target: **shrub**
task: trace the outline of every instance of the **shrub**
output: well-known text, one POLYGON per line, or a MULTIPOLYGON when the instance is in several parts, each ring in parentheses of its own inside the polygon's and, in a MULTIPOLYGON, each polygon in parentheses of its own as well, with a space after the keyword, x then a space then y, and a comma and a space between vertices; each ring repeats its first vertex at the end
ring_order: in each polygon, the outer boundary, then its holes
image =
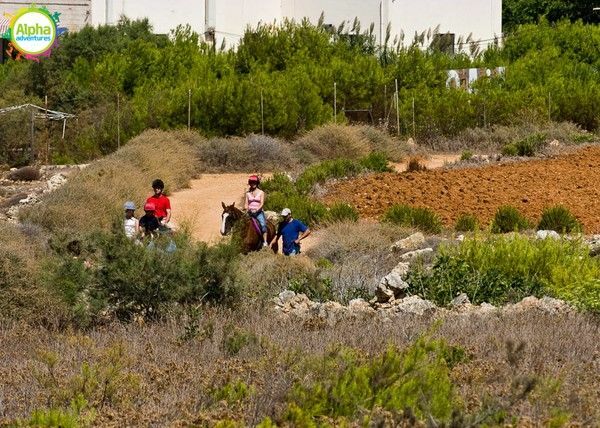
POLYGON ((262 135, 251 134, 244 138, 237 137, 227 138, 213 138, 198 145, 199 156, 203 171, 210 172, 236 172, 269 171, 286 169, 293 166, 292 156, 289 144, 275 138, 262 135))
POLYGON ((310 226, 316 225, 321 221, 326 218, 327 213, 327 209, 325 205, 306 196, 302 195, 289 195, 279 192, 274 192, 269 195, 265 203, 265 209, 279 212, 284 208, 290 208, 293 216, 310 226))
POLYGON ((455 225, 455 230, 458 232, 472 232, 478 229, 479 223, 477 217, 471 214, 463 213, 458 218, 455 225))
POLYGON ((41 176, 39 168, 31 166, 25 166, 9 172, 8 177, 10 180, 17 181, 33 181, 40 180, 41 176))
POLYGON ((370 414, 380 408, 400 418, 404 412, 411 412, 419 421, 434 420, 440 423, 449 421, 453 410, 459 407, 450 377, 450 368, 457 362, 450 356, 459 354, 443 342, 422 337, 403 352, 391 346, 380 355, 369 358, 360 356, 350 350, 342 350, 328 356, 314 365, 321 368, 311 385, 299 383, 293 388, 289 406, 283 417, 283 422, 293 425, 304 425, 309 421, 326 417, 335 425, 343 425, 349 421, 358 420, 368 421, 370 414))
POLYGON ((326 218, 326 222, 331 223, 349 221, 356 222, 359 218, 359 213, 355 208, 348 204, 341 202, 333 205, 329 207, 327 213, 326 218))
POLYGON ((566 207, 560 205, 544 209, 539 223, 536 230, 553 230, 560 233, 570 233, 574 231, 582 231, 582 225, 566 207))
POLYGON ((368 155, 371 151, 370 143, 364 136, 360 134, 358 127, 331 124, 327 124, 312 130, 296 140, 293 144, 298 159, 307 163, 312 163, 325 160, 342 159, 358 159, 368 155))
POLYGON ((518 150, 515 144, 511 143, 502 147, 501 154, 505 156, 513 157, 518 155, 518 150))
POLYGON ((540 133, 536 133, 525 138, 510 144, 507 144, 502 150, 502 154, 508 156, 516 156, 529 157, 534 156, 544 143, 545 139, 545 135, 540 133))
POLYGON ((83 244, 85 248, 80 257, 75 258, 67 252, 57 257, 48 275, 48 283, 56 287, 65 303, 71 308, 73 320, 79 325, 86 326, 95 322, 101 314, 114 314, 118 319, 126 321, 138 316, 150 319, 161 318, 175 304, 196 303, 205 299, 228 304, 237 303, 238 291, 228 281, 232 261, 240 253, 234 243, 208 247, 204 244, 194 244, 181 232, 175 237, 177 249, 173 253, 166 250, 173 240, 167 236, 141 245, 125 237, 117 225, 113 233, 99 233, 92 236, 83 244))
POLYGON ((597 311, 600 307, 600 290, 597 279, 600 272, 600 264, 589 256, 587 247, 578 241, 546 240, 532 240, 520 235, 512 236, 494 236, 487 238, 476 237, 467 239, 457 246, 441 248, 431 272, 426 272, 417 266, 411 271, 408 280, 412 288, 422 296, 440 304, 447 304, 461 292, 467 293, 471 302, 477 304, 485 302, 499 305, 517 301, 529 295, 540 297, 548 295, 567 300, 573 304, 597 311))
POLYGON ((384 153, 380 152, 374 152, 359 160, 360 165, 365 169, 369 171, 376 172, 391 172, 392 170, 388 165, 388 158, 384 153))
POLYGON ((474 155, 472 151, 470 150, 464 150, 461 154, 460 160, 463 161, 468 161, 472 159, 474 155))
POLYGON ((529 229, 530 225, 527 219, 515 207, 506 205, 499 208, 496 213, 493 220, 491 229, 493 233, 507 233, 529 229))
POLYGON ((64 324, 68 309, 63 303, 53 287, 45 285, 42 279, 45 264, 47 259, 46 250, 42 244, 44 236, 27 236, 21 228, 2 222, 0 226, 0 240, 3 244, 0 248, 0 277, 2 278, 0 288, 0 320, 8 319, 19 320, 33 324, 41 324, 55 327, 64 324))
POLYGON ((403 205, 395 204, 386 211, 383 217, 383 221, 390 222, 402 226, 415 228, 427 233, 436 234, 441 232, 442 226, 441 220, 438 215, 428 208, 415 207, 411 207, 407 205, 403 205))
POLYGON ((422 159, 414 157, 413 157, 409 159, 407 166, 407 172, 416 172, 423 171, 427 170, 426 166, 422 163, 422 159))
POLYGON ((321 184, 332 178, 344 178, 354 176, 364 171, 381 172, 388 172, 392 170, 387 165, 388 163, 387 158, 381 153, 372 153, 367 156, 362 158, 358 161, 347 159, 340 159, 325 161, 309 167, 302 172, 296 181, 296 187, 299 193, 306 194, 310 192, 316 184, 321 184))

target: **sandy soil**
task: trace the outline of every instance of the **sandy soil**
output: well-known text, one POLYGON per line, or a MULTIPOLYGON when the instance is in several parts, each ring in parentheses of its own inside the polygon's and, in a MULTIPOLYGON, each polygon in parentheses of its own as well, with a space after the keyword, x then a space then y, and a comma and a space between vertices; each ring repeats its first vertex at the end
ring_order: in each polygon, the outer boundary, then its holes
POLYGON ((364 218, 378 218, 391 205, 397 203, 428 207, 438 213, 447 226, 452 226, 461 213, 470 213, 478 217, 483 224, 488 224, 496 211, 501 205, 510 204, 516 207, 532 221, 537 222, 542 211, 546 207, 558 204, 566 206, 582 222, 587 233, 600 233, 600 161, 600 147, 588 147, 578 151, 548 159, 494 165, 464 169, 433 170, 414 173, 372 175, 334 184, 323 200, 327 203, 343 200, 356 207, 364 218), (356 189, 365 189, 361 193, 356 189))
MULTIPOLYGON (((228 204, 235 202, 241 206, 248 176, 247 173, 234 173, 230 174, 203 174, 200 178, 190 181, 190 188, 177 192, 170 196, 173 211, 172 220, 179 227, 185 227, 190 230, 194 239, 211 243, 217 242, 221 237, 219 230, 222 210, 221 202, 228 204)), ((441 154, 432 156, 423 163, 430 169, 442 167, 445 163, 452 162, 458 159, 461 155, 441 154)), ((303 251, 308 250, 318 240, 318 232, 308 237, 303 243, 303 251)), ((406 163, 393 164, 397 172, 406 170, 406 163)))
POLYGON ((177 192, 170 196, 172 208, 172 220, 179 227, 189 228, 194 239, 207 242, 214 243, 220 239, 220 225, 222 209, 221 202, 228 204, 234 203, 242 205, 248 174, 203 174, 200 178, 191 181, 190 188, 177 192))

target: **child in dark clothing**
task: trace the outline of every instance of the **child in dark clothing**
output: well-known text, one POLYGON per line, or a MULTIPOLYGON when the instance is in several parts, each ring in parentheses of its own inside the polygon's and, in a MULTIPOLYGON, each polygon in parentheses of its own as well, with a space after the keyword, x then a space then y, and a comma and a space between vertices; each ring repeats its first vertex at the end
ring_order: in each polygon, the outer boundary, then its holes
POLYGON ((159 221, 155 215, 155 205, 151 203, 146 203, 144 206, 145 215, 139 219, 139 226, 142 237, 149 236, 154 237, 158 236, 160 225, 159 221))

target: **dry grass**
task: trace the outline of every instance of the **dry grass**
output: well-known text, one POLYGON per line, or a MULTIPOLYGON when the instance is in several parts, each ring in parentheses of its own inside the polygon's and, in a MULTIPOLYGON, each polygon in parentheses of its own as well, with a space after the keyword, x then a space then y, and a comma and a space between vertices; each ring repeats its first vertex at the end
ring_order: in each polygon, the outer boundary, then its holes
POLYGON ((370 153, 376 151, 385 153, 391 161, 400 161, 406 152, 405 145, 393 139, 387 134, 372 127, 364 126, 351 126, 328 124, 314 129, 292 142, 296 158, 301 162, 306 164, 341 158, 352 159, 358 159, 366 156, 370 153))
POLYGON ((19 228, 8 223, 0 222, 0 272, 0 319, 25 320, 35 321, 47 325, 55 325, 60 323, 65 312, 62 304, 56 294, 39 283, 44 267, 40 261, 44 257, 46 249, 43 243, 45 237, 33 227, 25 228, 19 228))
POLYGON ((290 169, 295 165, 290 149, 289 144, 278 139, 266 136, 252 134, 246 137, 214 138, 202 143, 199 147, 199 157, 201 161, 203 172, 269 172, 290 169))
POLYGON ((21 211, 21 220, 40 225, 53 232, 64 231, 70 233, 88 233, 98 229, 108 229, 112 221, 120 216, 123 203, 128 200, 134 200, 139 207, 152 192, 150 184, 154 178, 161 178, 166 184, 165 194, 186 186, 191 178, 198 173, 198 164, 195 147, 203 140, 199 135, 180 131, 170 132, 151 130, 143 133, 129 142, 125 147, 111 155, 94 162, 88 167, 70 178, 66 185, 44 197, 40 204, 21 211))
POLYGON ((462 132, 457 137, 449 138, 445 137, 419 142, 425 146, 436 151, 457 152, 468 149, 486 153, 497 153, 506 145, 526 138, 535 134, 544 134, 546 144, 556 139, 562 144, 569 145, 598 142, 600 138, 596 135, 583 130, 574 124, 567 122, 558 123, 552 122, 548 124, 542 125, 527 123, 519 125, 505 126, 499 125, 488 128, 480 128, 468 129, 462 132))
POLYGON ((335 224, 318 231, 319 236, 318 245, 308 251, 307 255, 318 262, 325 261, 322 275, 331 278, 334 295, 341 300, 346 300, 345 296, 352 296, 354 290, 364 290, 372 295, 381 278, 389 273, 398 264, 397 255, 390 253, 391 244, 409 235, 411 230, 388 224, 357 222, 359 223, 348 222, 335 224))
MULTIPOLYGON (((334 325, 312 323, 312 328, 294 319, 280 319, 271 313, 207 311, 198 317, 145 326, 115 324, 85 333, 58 333, 18 326, 0 328, 0 377, 0 401, 3 407, 0 423, 27 416, 35 409, 46 407, 58 396, 65 397, 75 392, 83 363, 102 369, 110 366, 106 356, 115 354, 114 349, 121 349, 118 369, 113 382, 120 387, 97 407, 96 426, 166 426, 211 425, 220 419, 232 419, 253 426, 267 416, 278 417, 294 380, 310 377, 303 360, 318 357, 340 346, 352 347, 370 354, 380 353, 389 343, 404 348, 423 332, 431 331, 433 320, 426 317, 395 316, 386 320, 375 318, 342 320, 334 325), (251 387, 247 395, 222 399, 216 391, 239 380, 251 387), (54 356, 58 359, 52 370, 54 381, 47 382, 48 362, 54 356), (246 339, 233 355, 232 348, 234 337, 246 339), (182 341, 193 324, 199 334, 182 341)), ((468 413, 484 412, 484 406, 507 409, 507 418, 516 417, 515 423, 530 421, 530 426, 541 426, 558 410, 569 413, 572 422, 594 427, 600 420, 600 377, 598 349, 600 338, 599 321, 580 314, 552 316, 533 311, 509 315, 449 316, 435 331, 434 336, 445 338, 450 344, 464 347, 470 358, 453 369, 452 378, 468 413), (515 394, 515 382, 532 378, 535 386, 531 394, 519 399, 515 394)), ((89 388, 86 393, 92 401, 98 402, 97 389, 89 388)))
POLYGON ((234 268, 234 281, 244 295, 245 299, 256 300, 266 300, 271 298, 289 287, 290 281, 298 280, 315 274, 316 268, 313 262, 309 259, 305 257, 283 257, 280 255, 276 255, 269 251, 259 251, 261 252, 251 253, 238 259, 234 268))

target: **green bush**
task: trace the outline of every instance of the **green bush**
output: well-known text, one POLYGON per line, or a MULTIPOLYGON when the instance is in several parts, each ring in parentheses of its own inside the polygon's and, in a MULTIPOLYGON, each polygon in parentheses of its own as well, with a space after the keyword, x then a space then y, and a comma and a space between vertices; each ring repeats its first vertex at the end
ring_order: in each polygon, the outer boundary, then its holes
POLYGON ((386 211, 383 217, 383 221, 403 226, 415 228, 427 233, 436 234, 441 232, 442 228, 442 224, 438 215, 428 208, 415 207, 411 207, 407 205, 403 205, 395 204, 386 211))
POLYGON ((505 156, 513 157, 518 155, 518 150, 515 144, 513 143, 509 143, 502 147, 501 154, 505 156))
POLYGON ((461 153, 460 161, 468 161, 472 159, 474 155, 473 152, 469 150, 466 150, 461 153))
POLYGON ((553 230, 559 233, 564 233, 579 232, 583 230, 582 225, 566 207, 558 205, 556 206, 544 209, 539 223, 536 230, 553 230))
POLYGON ((596 260, 590 257, 586 245, 576 241, 550 240, 531 240, 524 236, 513 235, 509 236, 476 237, 467 239, 456 247, 441 247, 431 272, 426 272, 418 266, 412 270, 407 281, 418 294, 439 304, 448 304, 456 295, 465 292, 473 304, 486 302, 499 305, 517 301, 529 295, 540 297, 548 295, 568 301, 575 305, 596 311, 600 310, 600 289, 599 285, 600 265, 596 260))
POLYGON ((331 223, 349 221, 356 222, 359 218, 359 213, 355 208, 348 204, 341 202, 333 205, 329 207, 327 213, 326 218, 326 222, 331 223))
POLYGON ((545 140, 545 135, 538 133, 530 136, 524 139, 505 145, 502 150, 502 154, 506 156, 514 156, 529 157, 534 156, 543 145, 545 140))
POLYGON ((458 218, 455 225, 455 230, 458 232, 471 232, 476 231, 479 227, 479 223, 477 217, 471 214, 463 213, 458 218))
POLYGON ((306 194, 310 192, 316 184, 323 184, 328 180, 334 178, 342 178, 355 176, 362 172, 370 171, 371 172, 389 172, 390 170, 386 156, 381 153, 374 152, 363 158, 357 161, 348 159, 340 159, 324 161, 318 164, 309 167, 302 172, 296 181, 296 187, 299 193, 306 194))
POLYGON ((528 221, 518 210, 518 209, 512 206, 505 205, 499 208, 496 213, 493 220, 491 229, 493 233, 506 233, 525 230, 531 227, 528 221))
POLYGON ((265 209, 279 212, 286 207, 291 209, 293 217, 298 219, 310 226, 316 225, 327 217, 327 209, 325 205, 307 196, 295 194, 290 196, 280 192, 275 192, 268 195, 265 204, 265 209))
POLYGON ((204 244, 193 244, 186 235, 181 233, 173 239, 166 237, 140 244, 126 238, 116 225, 113 233, 99 233, 88 238, 84 245, 86 249, 76 259, 68 252, 58 255, 45 280, 58 291, 65 303, 71 307, 71 317, 79 325, 86 326, 94 322, 100 314, 108 312, 123 320, 131 320, 135 315, 151 319, 161 318, 174 304, 194 303, 204 299, 225 303, 236 303, 237 291, 228 281, 229 267, 240 252, 234 243, 208 247, 204 244), (166 249, 174 242, 177 248, 173 253, 166 249))
POLYGON ((326 419, 333 425, 348 425, 353 421, 361 420, 367 427, 370 418, 378 409, 382 409, 401 419, 404 413, 408 412, 420 421, 443 423, 450 421, 453 410, 458 409, 459 405, 450 377, 450 369, 461 360, 463 354, 460 349, 450 347, 442 341, 422 337, 403 352, 391 346, 381 354, 373 357, 361 356, 351 350, 342 350, 324 357, 314 363, 316 373, 312 382, 300 381, 294 386, 288 407, 282 418, 282 423, 297 426, 313 426, 312 421, 326 419))

